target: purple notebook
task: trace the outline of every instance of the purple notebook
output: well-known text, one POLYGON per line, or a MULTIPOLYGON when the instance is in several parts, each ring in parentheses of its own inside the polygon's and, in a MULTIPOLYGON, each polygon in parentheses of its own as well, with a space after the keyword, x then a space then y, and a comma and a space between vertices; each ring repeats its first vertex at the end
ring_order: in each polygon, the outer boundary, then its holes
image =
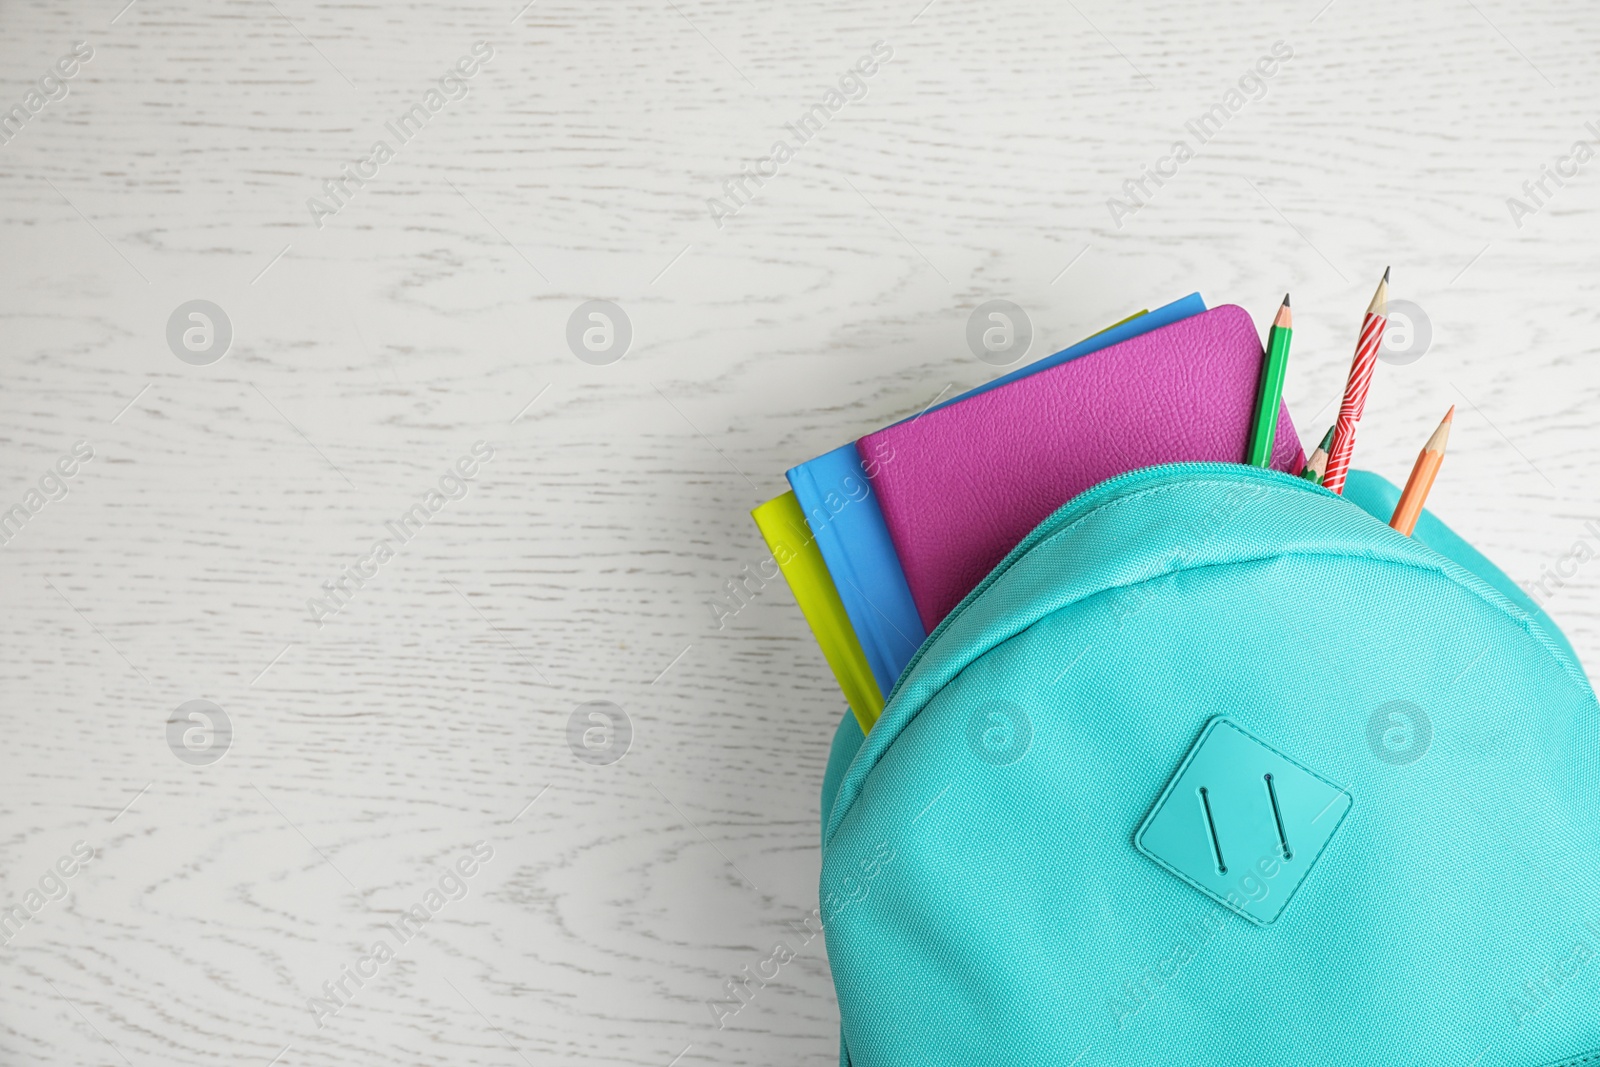
MULTIPOLYGON (((1241 307, 1225 305, 863 437, 857 444, 862 455, 893 455, 894 460, 879 467, 872 482, 919 614, 929 632, 1038 523, 1077 494, 1112 476, 1143 467, 1179 461, 1244 462, 1264 351, 1253 322, 1241 307)), ((1287 409, 1281 408, 1271 466, 1297 472, 1305 460, 1287 409)))

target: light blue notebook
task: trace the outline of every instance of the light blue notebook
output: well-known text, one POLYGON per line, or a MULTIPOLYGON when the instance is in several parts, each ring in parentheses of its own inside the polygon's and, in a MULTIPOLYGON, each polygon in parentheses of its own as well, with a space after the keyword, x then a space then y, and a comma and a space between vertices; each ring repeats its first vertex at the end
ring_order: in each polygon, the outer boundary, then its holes
POLYGON ((854 441, 789 470, 786 475, 811 529, 858 640, 885 699, 902 670, 926 636, 870 480, 866 476, 854 441))
MULTIPOLYGON (((886 699, 901 672, 926 636, 877 500, 853 441, 787 471, 788 480, 804 513, 877 682, 886 699)), ((1203 299, 1196 292, 1020 368, 928 409, 934 410, 1206 311, 1203 299)), ((892 457, 865 457, 878 463, 892 463, 892 457)))

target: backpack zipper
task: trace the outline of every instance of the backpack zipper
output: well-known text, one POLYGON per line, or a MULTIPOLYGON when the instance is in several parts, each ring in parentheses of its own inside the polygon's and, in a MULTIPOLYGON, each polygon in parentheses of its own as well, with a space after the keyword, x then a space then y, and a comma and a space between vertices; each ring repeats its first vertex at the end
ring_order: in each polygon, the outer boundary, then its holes
MULTIPOLYGON (((1139 489, 1206 478, 1245 482, 1255 481, 1335 497, 1334 493, 1301 477, 1266 468, 1224 462, 1191 462, 1165 464, 1122 473, 1085 490, 1047 517, 991 570, 928 635, 901 673, 884 702, 886 710, 908 677, 945 630, 1017 561, 1050 535, 1117 499, 1136 485, 1139 489)), ((1544 634, 1542 625, 1477 574, 1439 554, 1421 542, 1414 542, 1418 548, 1440 557, 1448 567, 1446 575, 1517 620, 1533 624, 1532 632, 1565 671, 1592 695, 1593 690, 1580 665, 1569 663, 1568 657, 1544 634)))
POLYGON ((961 613, 1030 549, 1060 528, 1075 521, 1119 496, 1133 483, 1158 484, 1187 481, 1210 475, 1222 475, 1245 482, 1257 478, 1286 485, 1291 483, 1308 491, 1334 494, 1302 478, 1274 470, 1224 462, 1188 462, 1166 464, 1129 471, 1098 483, 1074 497, 1044 519, 995 566, 986 577, 957 604, 924 640, 900 674, 885 701, 886 707, 926 652, 961 613))

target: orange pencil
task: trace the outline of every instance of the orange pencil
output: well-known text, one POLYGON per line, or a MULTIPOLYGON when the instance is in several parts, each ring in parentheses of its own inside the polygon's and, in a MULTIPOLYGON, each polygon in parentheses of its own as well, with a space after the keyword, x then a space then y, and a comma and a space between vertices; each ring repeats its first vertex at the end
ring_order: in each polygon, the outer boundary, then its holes
POLYGON ((1453 419, 1453 404, 1419 454, 1391 519, 1390 526, 1408 536, 1412 534, 1426 500, 1441 466, 1453 419))

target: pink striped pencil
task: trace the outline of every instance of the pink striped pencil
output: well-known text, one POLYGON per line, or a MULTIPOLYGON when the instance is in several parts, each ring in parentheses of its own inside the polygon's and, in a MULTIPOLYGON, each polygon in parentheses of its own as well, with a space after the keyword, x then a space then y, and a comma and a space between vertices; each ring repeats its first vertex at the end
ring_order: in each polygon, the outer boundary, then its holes
POLYGON ((1362 416, 1387 321, 1386 313, 1389 272, 1387 267, 1365 314, 1356 352, 1337 419, 1333 445, 1328 458, 1322 486, 1335 493, 1342 493, 1353 452, 1357 426, 1362 416))

